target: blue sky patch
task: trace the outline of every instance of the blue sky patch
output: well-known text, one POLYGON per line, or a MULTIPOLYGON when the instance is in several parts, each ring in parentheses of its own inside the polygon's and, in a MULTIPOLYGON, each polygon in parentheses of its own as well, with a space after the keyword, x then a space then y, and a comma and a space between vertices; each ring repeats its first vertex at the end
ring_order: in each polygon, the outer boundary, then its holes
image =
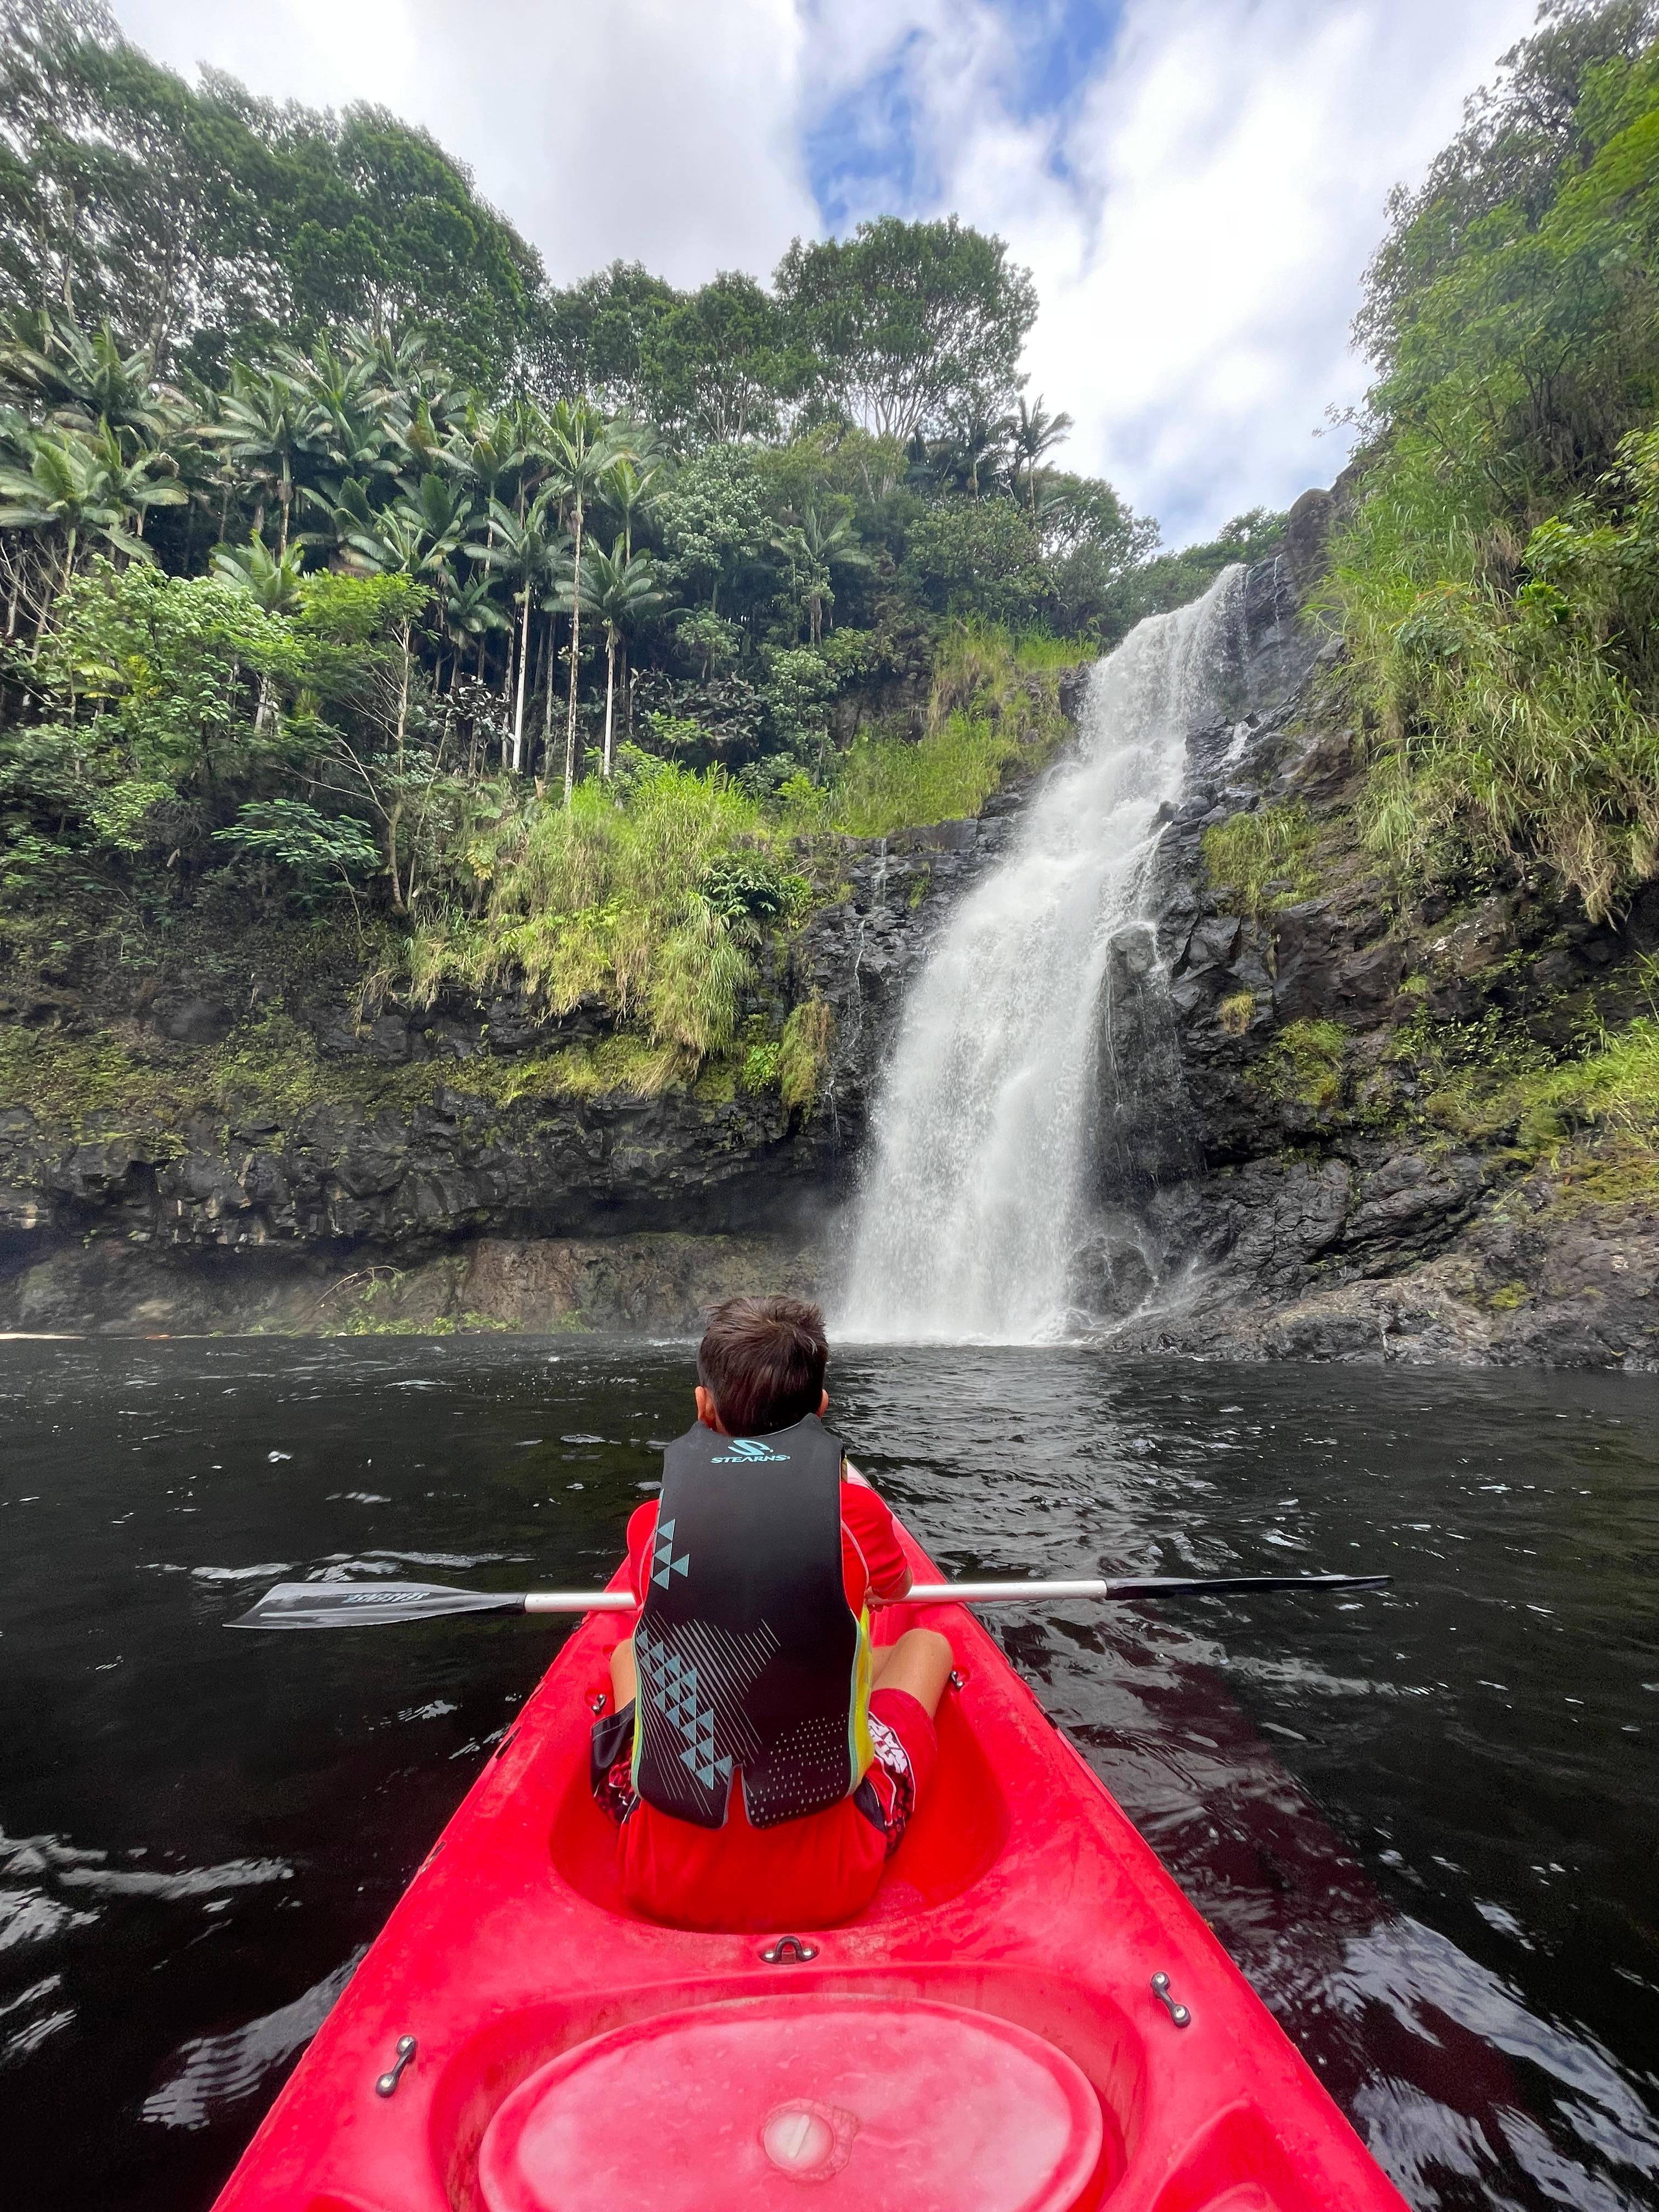
MULTIPOLYGON (((804 149, 810 184, 828 228, 844 233, 860 217, 880 211, 911 215, 933 210, 941 181, 921 130, 924 103, 916 92, 931 64, 933 42, 926 31, 914 30, 877 70, 823 110, 805 133, 804 149)), ((1082 93, 1111 45, 1121 17, 1122 0, 987 0, 987 12, 1009 32, 1016 65, 1012 76, 994 88, 1005 112, 1018 123, 1063 116, 1082 93)), ((833 17, 820 18, 820 35, 833 36, 833 17)))

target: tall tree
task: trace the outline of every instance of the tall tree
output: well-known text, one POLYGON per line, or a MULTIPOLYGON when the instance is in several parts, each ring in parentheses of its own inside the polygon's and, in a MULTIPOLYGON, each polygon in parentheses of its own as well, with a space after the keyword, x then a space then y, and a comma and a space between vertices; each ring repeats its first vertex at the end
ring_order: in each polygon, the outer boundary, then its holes
POLYGON ((503 384, 519 365, 534 323, 543 272, 534 251, 475 192, 470 175, 426 134, 374 107, 350 107, 341 117, 258 100, 232 80, 210 73, 194 88, 125 41, 107 9, 91 0, 0 0, 0 306, 69 307, 89 325, 105 320, 148 346, 162 374, 182 364, 216 374, 232 352, 296 330, 307 335, 362 315, 382 333, 436 321, 450 368, 489 386, 503 384))
POLYGON ((791 346, 787 320, 779 305, 751 276, 724 272, 653 321, 642 346, 643 380, 647 409, 653 419, 691 444, 720 443, 777 434, 785 401, 805 381, 806 368, 791 346))
POLYGON ((939 434, 953 421, 974 415, 994 416, 1009 404, 1017 389, 1018 357, 1038 304, 1030 273, 1011 261, 1005 243, 951 218, 913 224, 891 216, 860 224, 852 240, 793 243, 776 272, 776 287, 802 349, 811 356, 817 403, 882 435, 907 440, 918 433, 939 434))
POLYGON ((1073 418, 1064 411, 1050 415, 1046 410, 1041 395, 1030 405, 1022 393, 1018 399, 1011 429, 1017 464, 1024 465, 1029 512, 1035 522, 1037 513, 1037 466, 1048 453, 1062 442, 1073 426, 1073 418))
POLYGON ((582 595, 581 569, 586 510, 600 495, 608 471, 619 457, 618 445, 597 410, 586 401, 560 401, 548 417, 547 446, 553 471, 552 481, 568 523, 573 543, 573 564, 567 733, 563 786, 566 804, 569 803, 574 782, 582 595))
POLYGON ((591 549, 582 585, 587 606, 602 624, 606 647, 606 684, 601 774, 608 780, 613 772, 614 706, 619 658, 626 640, 648 611, 663 603, 664 592, 657 586, 655 564, 647 554, 629 555, 620 537, 607 553, 601 548, 591 549))
POLYGON ((534 380, 548 396, 572 400, 585 396, 611 410, 642 414, 650 409, 653 392, 650 352, 658 327, 681 303, 684 296, 640 264, 617 261, 606 269, 545 296, 530 347, 534 380))

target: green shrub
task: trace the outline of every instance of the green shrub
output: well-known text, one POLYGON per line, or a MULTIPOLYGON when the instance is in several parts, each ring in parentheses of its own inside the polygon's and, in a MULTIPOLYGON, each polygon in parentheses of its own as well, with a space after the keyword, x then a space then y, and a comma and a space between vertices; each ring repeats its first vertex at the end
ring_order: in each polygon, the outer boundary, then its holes
POLYGON ((483 992, 515 980, 556 1013, 592 999, 620 1021, 639 1024, 649 1046, 696 1060, 726 1048, 733 1039, 739 994, 753 976, 752 952, 759 939, 753 901, 787 897, 787 880, 768 854, 769 830, 758 807, 716 769, 702 776, 668 764, 645 762, 623 794, 597 782, 579 787, 569 806, 546 805, 528 816, 519 848, 495 877, 487 913, 476 923, 453 916, 415 936, 410 964, 418 1002, 430 1004, 445 981, 483 992))
POLYGON ((747 1049, 738 1073, 738 1082, 744 1091, 751 1094, 778 1087, 782 1047, 777 1040, 752 1043, 747 1049))
POLYGON ((1345 630, 1350 690, 1369 740, 1371 763, 1361 824, 1370 846, 1405 878, 1450 879, 1512 854, 1540 860, 1600 919, 1659 866, 1659 63, 1648 9, 1606 5, 1549 11, 1413 198, 1401 198, 1370 278, 1361 324, 1380 371, 1368 401, 1375 427, 1359 504, 1336 538, 1326 598, 1345 630))
POLYGON ((1513 1101, 1518 1109, 1519 1144, 1529 1153, 1544 1157, 1575 1132, 1595 1129, 1652 1146, 1659 1138, 1659 1019, 1643 1016, 1623 1030, 1607 1035, 1583 1057, 1523 1078, 1514 1088, 1513 1101))

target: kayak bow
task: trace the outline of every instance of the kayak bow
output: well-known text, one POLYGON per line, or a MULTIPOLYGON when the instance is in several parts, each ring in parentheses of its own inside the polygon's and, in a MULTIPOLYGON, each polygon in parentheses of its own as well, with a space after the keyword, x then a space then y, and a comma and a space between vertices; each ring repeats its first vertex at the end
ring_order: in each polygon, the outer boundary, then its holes
POLYGON ((877 1620, 878 1640, 920 1617, 951 1637, 958 1673, 939 1717, 939 1759, 928 1790, 870 1906, 846 1924, 756 1934, 702 1934, 646 1921, 622 1904, 614 1832, 587 1790, 588 1728, 608 1694, 608 1660, 632 1609, 621 1578, 569 1638, 398 1905, 237 2166, 216 2212, 799 2212, 800 2185, 818 2184, 824 2212, 1401 2212, 1402 2200, 1115 1802, 962 1605, 932 1601, 937 1569, 904 1537, 921 1589, 877 1620))

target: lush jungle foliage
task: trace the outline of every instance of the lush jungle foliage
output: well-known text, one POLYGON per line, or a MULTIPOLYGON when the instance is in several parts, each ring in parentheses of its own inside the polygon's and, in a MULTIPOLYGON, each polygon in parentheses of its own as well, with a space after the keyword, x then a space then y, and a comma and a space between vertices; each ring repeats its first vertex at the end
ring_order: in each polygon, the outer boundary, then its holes
POLYGON ((1372 741, 1367 831, 1376 849, 1406 874, 1455 884, 1511 855, 1550 872, 1597 919, 1619 911, 1659 860, 1659 9, 1649 0, 1553 0, 1415 195, 1399 198, 1370 280, 1361 331, 1377 366, 1362 499, 1339 545, 1334 586, 1372 741))
POLYGON ((768 286, 731 274, 687 294, 623 264, 563 291, 441 148, 382 111, 278 108, 214 76, 193 89, 127 44, 99 0, 0 0, 0 917, 10 929, 156 928, 185 914, 234 926, 355 913, 419 992, 521 981, 558 1007, 595 998, 680 1068, 728 1045, 763 925, 800 913, 814 844, 977 808, 1022 746, 1053 737, 1053 676, 1261 543, 1273 519, 1246 517, 1214 547, 1170 557, 1107 485, 1054 465, 1069 420, 1024 392, 1018 362, 1036 300, 1000 242, 951 222, 868 223, 847 240, 795 244, 768 286))

